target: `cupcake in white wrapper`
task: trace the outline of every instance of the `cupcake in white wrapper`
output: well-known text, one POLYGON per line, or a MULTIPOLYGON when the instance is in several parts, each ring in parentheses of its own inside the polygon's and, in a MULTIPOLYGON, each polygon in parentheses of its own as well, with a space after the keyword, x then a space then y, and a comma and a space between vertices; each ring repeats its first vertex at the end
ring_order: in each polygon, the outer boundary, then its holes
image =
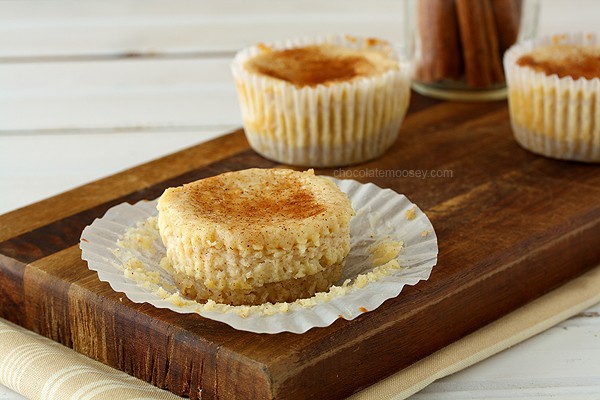
POLYGON ((262 44, 240 50, 231 65, 240 101, 246 136, 252 148, 264 157, 287 164, 316 167, 339 166, 358 163, 381 156, 395 141, 409 103, 411 70, 408 62, 400 60, 388 42, 375 39, 365 39, 348 36, 330 36, 313 39, 299 39, 266 45, 262 44), (266 54, 270 59, 261 60, 266 54))
POLYGON ((273 304, 233 306, 209 300, 203 303, 184 297, 177 288, 172 266, 164 262, 167 251, 161 239, 157 223, 157 201, 142 201, 133 205, 123 203, 113 207, 101 218, 97 219, 82 232, 80 245, 83 259, 87 261, 89 268, 97 272, 100 280, 108 282, 115 291, 123 293, 132 301, 138 303, 144 302, 180 313, 198 313, 204 317, 225 323, 236 329, 258 333, 305 332, 311 328, 329 326, 340 318, 351 320, 369 311, 375 310, 385 301, 399 295, 405 286, 413 285, 428 279, 437 261, 438 247, 434 228, 425 214, 404 196, 389 189, 382 189, 372 184, 363 184, 356 181, 333 179, 334 183, 347 195, 356 214, 350 222, 350 251, 346 257, 340 279, 328 291, 315 293, 314 297, 273 304))
POLYGON ((510 116, 515 138, 521 146, 535 153, 554 158, 587 162, 600 162, 600 48, 596 43, 596 37, 591 34, 566 34, 528 41, 515 45, 505 53, 504 64, 507 79, 510 116))

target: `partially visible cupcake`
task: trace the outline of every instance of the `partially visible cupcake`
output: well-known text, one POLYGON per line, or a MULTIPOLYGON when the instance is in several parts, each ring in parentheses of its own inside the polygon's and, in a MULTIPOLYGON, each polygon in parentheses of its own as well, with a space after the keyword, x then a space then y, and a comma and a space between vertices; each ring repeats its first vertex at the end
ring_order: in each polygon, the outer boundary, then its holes
POLYGON ((512 126, 516 139, 524 148, 539 154, 555 158, 588 162, 600 162, 600 47, 596 43, 596 37, 591 34, 566 34, 521 43, 512 47, 504 56, 504 65, 507 78, 509 107, 512 126))
POLYGON ((409 102, 410 94, 410 68, 406 62, 401 62, 388 42, 376 39, 365 39, 348 36, 331 36, 314 39, 299 39, 268 45, 262 44, 242 50, 235 57, 232 68, 240 101, 246 135, 252 148, 264 157, 287 164, 317 167, 336 166, 358 163, 377 157, 386 151, 395 141, 409 102))

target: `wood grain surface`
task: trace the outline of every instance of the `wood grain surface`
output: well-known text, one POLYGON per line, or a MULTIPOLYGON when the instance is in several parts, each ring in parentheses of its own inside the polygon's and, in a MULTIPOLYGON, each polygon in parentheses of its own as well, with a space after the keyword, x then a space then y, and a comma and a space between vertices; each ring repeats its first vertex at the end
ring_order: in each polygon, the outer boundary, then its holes
MULTIPOLYGON (((194 315, 186 315, 131 302, 104 283, 82 262, 78 242, 83 228, 113 205, 158 197, 165 188, 227 171, 251 167, 278 166, 250 150, 241 131, 152 162, 5 215, 0 217, 0 316, 158 386, 192 398, 275 398, 280 399, 341 398, 388 376, 597 265, 600 260, 600 175, 598 166, 551 160, 524 151, 513 140, 505 103, 439 103, 414 95, 410 112, 393 147, 380 159, 342 170, 355 172, 357 180, 370 181, 405 194, 429 215, 439 239, 439 262, 429 280, 408 288, 376 310, 351 321, 339 320, 329 327, 313 329, 304 334, 263 335, 237 331, 224 324, 194 315), (375 170, 392 172, 385 177, 361 177, 375 170), (409 171, 430 171, 429 178, 414 178, 409 171), (433 178, 434 171, 451 171, 451 176, 433 178)), ((318 174, 339 174, 341 170, 321 169, 318 174)))

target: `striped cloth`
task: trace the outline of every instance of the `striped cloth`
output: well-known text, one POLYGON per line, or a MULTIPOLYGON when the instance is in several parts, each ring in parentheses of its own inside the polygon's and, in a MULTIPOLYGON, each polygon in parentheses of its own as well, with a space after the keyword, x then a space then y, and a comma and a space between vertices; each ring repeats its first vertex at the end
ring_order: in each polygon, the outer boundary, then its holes
MULTIPOLYGON (((397 400, 406 398, 438 379, 465 368, 516 344, 600 302, 600 266, 550 293, 521 308, 382 381, 352 396, 351 400, 397 400)), ((179 399, 181 398, 84 356, 55 342, 0 319, 0 383, 33 400, 82 399, 179 399)))
POLYGON ((177 396, 80 354, 67 347, 8 322, 0 319, 0 383, 30 399, 37 400, 74 399, 80 400, 103 399, 119 400, 124 399, 182 399, 177 396))

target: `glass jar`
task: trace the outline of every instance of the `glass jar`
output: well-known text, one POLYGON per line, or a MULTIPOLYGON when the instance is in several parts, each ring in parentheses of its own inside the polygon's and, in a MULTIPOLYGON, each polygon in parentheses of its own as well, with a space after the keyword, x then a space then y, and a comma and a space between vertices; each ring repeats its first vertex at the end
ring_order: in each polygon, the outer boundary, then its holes
POLYGON ((427 96, 448 100, 480 101, 502 99, 506 97, 506 88, 502 60, 504 52, 516 42, 533 37, 537 31, 539 8, 539 0, 405 0, 407 7, 404 14, 406 31, 407 49, 414 66, 412 87, 416 91, 427 96))

